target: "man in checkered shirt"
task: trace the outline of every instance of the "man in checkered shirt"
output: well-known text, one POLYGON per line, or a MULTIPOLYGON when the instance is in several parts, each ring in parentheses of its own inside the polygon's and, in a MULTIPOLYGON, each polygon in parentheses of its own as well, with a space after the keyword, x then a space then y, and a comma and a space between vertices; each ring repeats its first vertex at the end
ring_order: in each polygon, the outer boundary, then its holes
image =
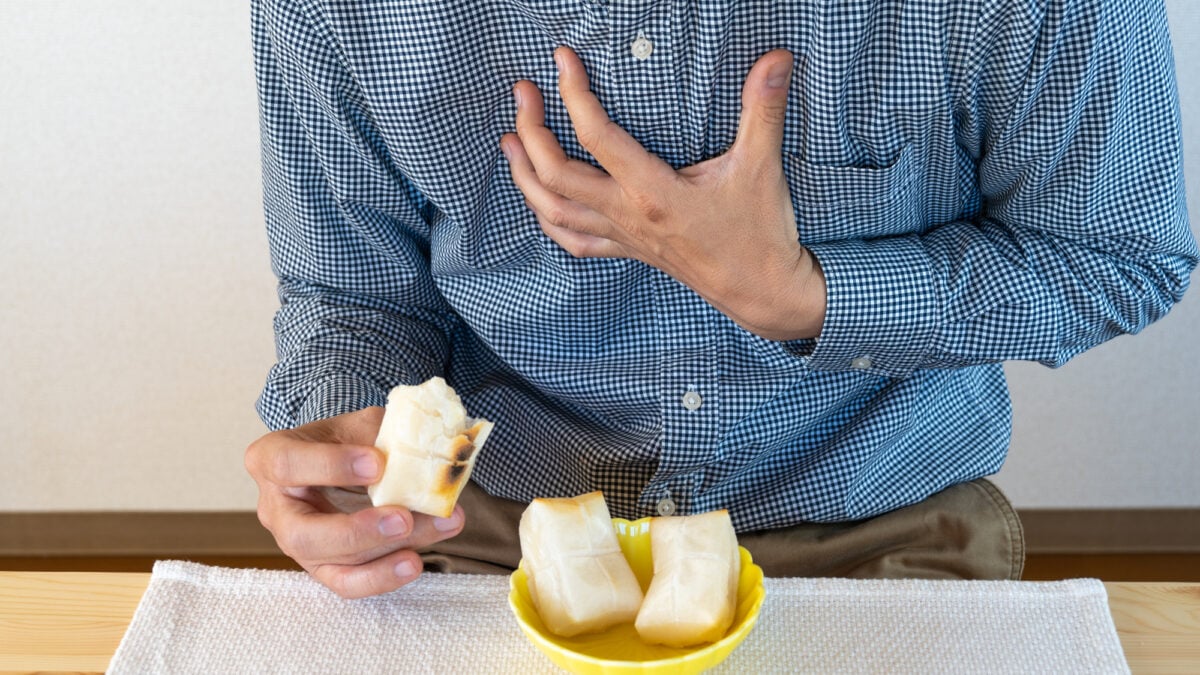
POLYGON ((1018 579, 1024 559, 1020 525, 1006 499, 984 478, 1001 468, 1010 436, 1010 409, 1001 363, 1016 358, 1058 366, 1084 350, 1158 320, 1183 295, 1198 257, 1186 216, 1173 62, 1162 0, 726 2, 296 0, 253 2, 254 45, 260 98, 266 219, 282 305, 276 319, 279 356, 258 404, 271 432, 247 448, 246 465, 260 486, 259 515, 284 550, 331 589, 351 598, 394 590, 427 569, 506 572, 519 561, 515 522, 529 499, 602 490, 614 515, 629 518, 728 509, 743 543, 769 574, 1018 579), (472 413, 497 423, 455 512, 445 519, 362 503, 361 488, 378 480, 382 457, 372 446, 390 387, 446 376, 472 413))

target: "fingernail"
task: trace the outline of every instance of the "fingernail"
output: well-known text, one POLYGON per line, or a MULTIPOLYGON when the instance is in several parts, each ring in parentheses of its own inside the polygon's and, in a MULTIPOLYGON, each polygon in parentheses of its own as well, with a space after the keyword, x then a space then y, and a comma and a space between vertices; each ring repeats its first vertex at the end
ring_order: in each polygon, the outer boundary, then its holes
POLYGON ((442 532, 452 531, 458 528, 461 523, 461 517, 456 513, 447 518, 435 518, 433 522, 435 529, 442 532))
POLYGON ((400 514, 389 514, 380 519, 378 526, 379 531, 383 536, 390 537, 406 534, 408 529, 407 521, 400 514))
POLYGON ((405 579, 413 577, 416 573, 416 568, 413 562, 409 560, 405 560, 395 565, 394 570, 395 575, 399 578, 405 579))
POLYGON ((791 63, 784 62, 773 65, 769 70, 767 76, 767 86, 771 88, 782 88, 786 86, 788 82, 791 70, 791 63))
POLYGON ((522 95, 519 88, 514 87, 512 91, 514 100, 517 107, 521 108, 523 101, 522 95))
POLYGON ((505 157, 511 160, 511 151, 507 143, 501 142, 500 144, 500 148, 505 157))
POLYGON ((562 56, 560 52, 556 51, 553 55, 554 60, 558 69, 561 70, 564 68, 564 61, 562 56))
POLYGON ((369 479, 377 476, 379 468, 377 459, 370 455, 364 455, 355 459, 352 466, 355 474, 360 477, 369 479))

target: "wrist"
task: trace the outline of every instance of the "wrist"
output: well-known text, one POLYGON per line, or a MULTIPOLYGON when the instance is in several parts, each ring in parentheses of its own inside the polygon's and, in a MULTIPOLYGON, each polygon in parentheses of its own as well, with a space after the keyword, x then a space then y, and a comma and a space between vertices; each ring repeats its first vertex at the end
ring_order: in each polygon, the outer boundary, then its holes
POLYGON ((820 334, 824 323, 826 310, 827 292, 824 274, 818 260, 807 248, 800 247, 798 255, 788 261, 777 266, 778 272, 766 278, 774 280, 753 295, 739 322, 743 327, 759 336, 769 340, 782 341, 817 338, 820 334))

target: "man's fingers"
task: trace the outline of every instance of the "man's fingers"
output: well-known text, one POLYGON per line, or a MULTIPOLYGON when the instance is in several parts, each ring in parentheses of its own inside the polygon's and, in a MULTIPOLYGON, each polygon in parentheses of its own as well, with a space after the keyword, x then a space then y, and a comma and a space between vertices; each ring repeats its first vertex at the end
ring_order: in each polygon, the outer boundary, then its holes
POLYGON ((246 451, 245 461, 248 471, 258 480, 281 486, 295 487, 368 485, 377 482, 382 471, 383 457, 379 450, 373 447, 297 440, 285 435, 269 434, 253 444, 246 451))
POLYGON ((569 158, 563 150, 556 136, 544 125, 544 102, 538 89, 531 81, 519 81, 512 90, 518 106, 516 121, 517 135, 542 185, 563 196, 593 206, 600 206, 612 203, 619 189, 611 177, 590 164, 569 158))
POLYGON ((539 146, 540 158, 547 163, 557 165, 569 161, 553 133, 545 125, 544 101, 538 88, 533 82, 522 80, 515 84, 512 91, 517 107, 516 123, 517 133, 525 144, 539 146))
POLYGON ((784 126, 793 61, 791 53, 785 50, 775 50, 761 56, 751 69, 744 83, 742 93, 742 108, 737 137, 732 150, 750 157, 779 161, 784 133, 784 126))
POLYGON ((632 257, 625 248, 616 242, 602 237, 587 234, 555 225, 539 217, 538 221, 543 232, 571 255, 578 258, 628 258, 632 257))
POLYGON ((332 512, 321 509, 310 500, 296 498, 281 492, 275 497, 266 497, 272 533, 281 549, 290 556, 302 562, 358 564, 403 547, 415 528, 413 514, 400 507, 369 508, 350 513, 332 512))
POLYGON ((553 54, 559 69, 559 90, 580 143, 617 182, 628 189, 634 189, 673 178, 673 169, 658 157, 646 151, 636 140, 610 119, 600 102, 591 91, 585 67, 573 50, 568 47, 559 47, 553 54))
POLYGON ((356 565, 323 564, 306 567, 313 577, 340 596, 349 599, 367 597, 393 591, 416 579, 424 568, 418 554, 410 550, 400 550, 362 564, 356 565))
POLYGON ((555 226, 600 237, 606 237, 618 234, 609 219, 585 205, 568 198, 544 186, 539 175, 521 139, 513 134, 505 134, 501 140, 502 149, 509 161, 510 169, 514 182, 524 195, 526 200, 541 222, 547 222, 555 226))
POLYGON ((298 499, 280 493, 266 505, 270 513, 271 529, 282 551, 305 564, 336 564, 355 565, 365 563, 397 550, 421 548, 454 536, 462 529, 464 518, 461 508, 456 508, 449 518, 441 518, 413 513, 399 506, 384 506, 363 509, 352 513, 332 512, 323 510, 308 500, 298 499))
MULTIPOLYGON (((415 579, 424 568, 416 550, 457 535, 465 525, 465 516, 461 507, 457 507, 448 518, 438 518, 422 514, 410 514, 412 528, 404 536, 383 532, 384 540, 371 550, 334 558, 298 558, 317 580, 345 598, 360 598, 394 590, 415 579), (324 560, 329 562, 310 562, 324 560)), ((380 528, 384 527, 388 518, 398 513, 385 508, 371 510, 383 513, 380 528)), ((369 527, 372 519, 359 517, 369 527)))
POLYGON ((509 161, 510 169, 514 182, 522 192, 545 234, 575 257, 626 257, 624 248, 609 238, 622 234, 607 217, 586 206, 547 189, 542 183, 519 137, 507 133, 501 140, 502 148, 509 161))

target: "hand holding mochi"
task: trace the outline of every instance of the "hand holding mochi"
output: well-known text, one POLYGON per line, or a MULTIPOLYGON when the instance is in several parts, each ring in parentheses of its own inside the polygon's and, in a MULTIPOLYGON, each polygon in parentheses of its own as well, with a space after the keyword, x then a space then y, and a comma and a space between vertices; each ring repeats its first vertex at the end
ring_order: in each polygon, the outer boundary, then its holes
POLYGON ((519 532, 531 599, 547 629, 560 636, 567 637, 601 630, 617 624, 632 621, 637 615, 643 596, 637 579, 622 553, 603 495, 599 491, 572 498, 534 499, 521 516, 519 532))
POLYGON ((401 385, 391 390, 375 445, 386 455, 386 464, 380 481, 368 487, 368 493, 374 506, 401 505, 412 511, 440 517, 449 517, 474 465, 477 454, 493 427, 490 421, 470 418, 455 391, 439 376, 415 386, 401 385))
POLYGON ((735 531, 727 511, 719 510, 696 515, 652 518, 650 524, 653 576, 635 623, 635 629, 644 642, 680 647, 718 640, 724 636, 734 618, 740 572, 740 555, 735 531))

